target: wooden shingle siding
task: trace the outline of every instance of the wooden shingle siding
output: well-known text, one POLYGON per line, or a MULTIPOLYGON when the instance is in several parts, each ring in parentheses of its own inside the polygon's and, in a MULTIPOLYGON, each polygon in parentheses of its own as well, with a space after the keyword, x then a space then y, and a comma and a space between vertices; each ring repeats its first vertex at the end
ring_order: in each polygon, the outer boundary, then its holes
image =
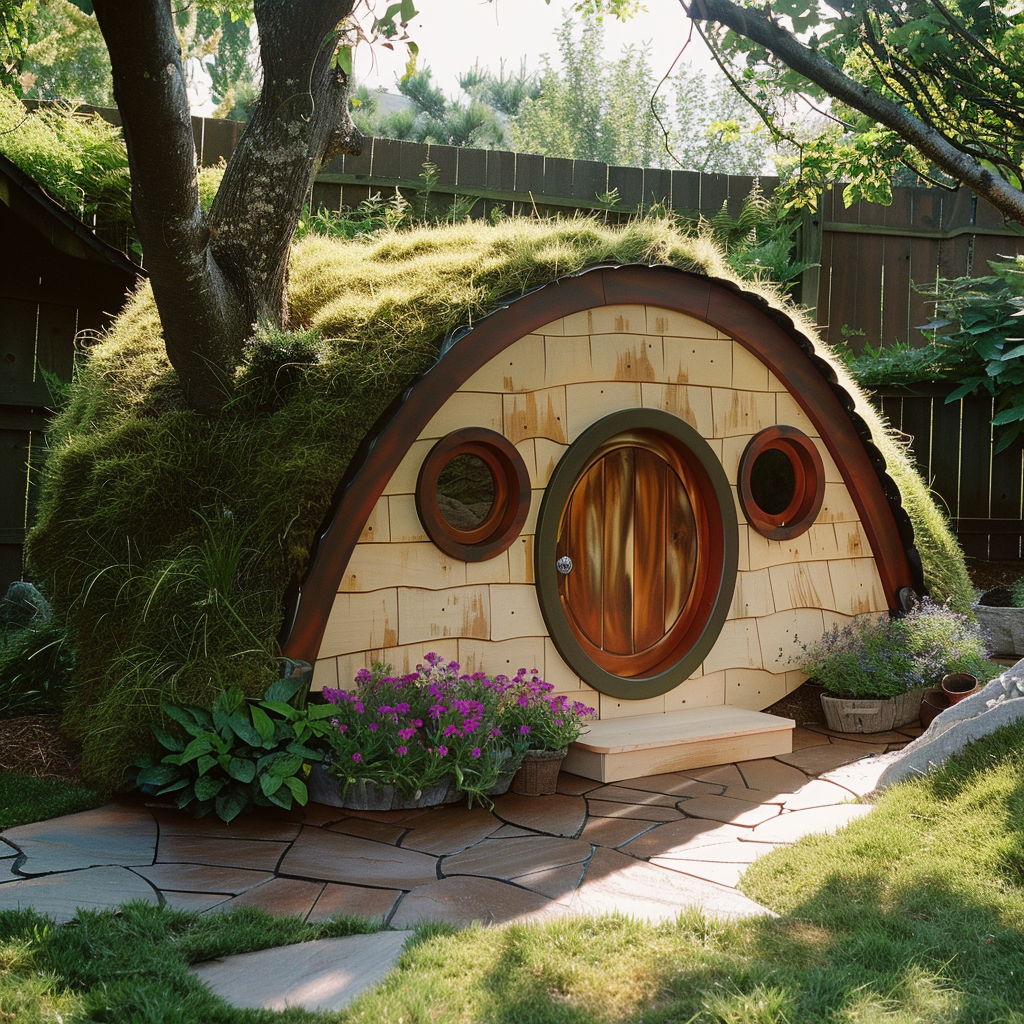
POLYGON ((887 608, 882 583, 854 503, 817 429, 776 375, 746 348, 703 323, 678 312, 637 305, 601 307, 566 316, 521 338, 481 367, 432 416, 386 483, 345 571, 317 664, 316 685, 345 685, 358 669, 377 661, 391 662, 397 671, 410 671, 430 649, 459 662, 466 671, 513 674, 518 668, 537 669, 562 693, 597 707, 602 719, 730 704, 757 711, 793 690, 803 678, 790 664, 799 643, 814 640, 832 622, 887 608), (534 540, 538 511, 553 470, 575 438, 608 413, 633 406, 662 410, 682 418, 706 439, 734 485, 743 450, 756 432, 780 423, 796 427, 808 434, 822 457, 827 482, 821 514, 806 533, 785 541, 766 540, 739 516, 739 566, 734 597, 721 634, 697 672, 663 696, 633 702, 597 693, 562 661, 548 635, 534 588, 534 540), (521 535, 497 558, 469 564, 444 554, 428 541, 415 511, 415 489, 421 463, 440 436, 469 426, 498 430, 515 445, 526 465, 532 490, 529 516, 521 535))

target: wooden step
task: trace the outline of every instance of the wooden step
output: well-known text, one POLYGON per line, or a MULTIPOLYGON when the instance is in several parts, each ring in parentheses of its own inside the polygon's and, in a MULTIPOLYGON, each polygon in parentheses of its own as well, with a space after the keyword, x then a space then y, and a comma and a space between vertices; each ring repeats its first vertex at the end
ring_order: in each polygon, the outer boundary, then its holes
POLYGON ((607 719, 589 723, 588 731, 570 746, 563 770, 605 783, 681 770, 774 756, 792 751, 793 720, 730 706, 719 706, 653 715, 607 719))

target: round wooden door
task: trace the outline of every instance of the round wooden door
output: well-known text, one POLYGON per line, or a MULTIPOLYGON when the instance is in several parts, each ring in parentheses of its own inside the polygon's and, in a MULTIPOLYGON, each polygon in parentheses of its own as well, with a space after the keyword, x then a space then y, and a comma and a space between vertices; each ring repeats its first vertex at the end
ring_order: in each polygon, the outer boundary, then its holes
POLYGON ((572 667, 594 687, 617 696, 644 697, 669 689, 692 672, 719 632, 733 590, 736 559, 736 518, 730 488, 716 455, 696 432, 674 417, 651 410, 630 410, 598 422, 570 448, 552 476, 539 519, 536 569, 542 608, 556 646, 572 667))

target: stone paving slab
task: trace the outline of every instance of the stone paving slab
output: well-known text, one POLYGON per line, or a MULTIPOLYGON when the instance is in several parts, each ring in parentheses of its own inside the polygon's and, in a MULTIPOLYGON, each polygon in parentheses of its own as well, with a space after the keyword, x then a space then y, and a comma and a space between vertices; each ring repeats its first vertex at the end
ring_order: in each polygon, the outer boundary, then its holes
POLYGON ((707 768, 688 770, 682 773, 698 781, 724 786, 746 786, 745 781, 735 763, 707 768))
POLYGON ((179 835, 165 836, 161 834, 157 849, 157 863, 187 863, 241 867, 253 870, 274 871, 290 844, 285 842, 250 839, 239 839, 197 835, 179 835))
POLYGON ((19 879, 25 877, 14 872, 14 867, 17 861, 17 855, 14 855, 0 859, 0 884, 10 881, 19 879))
POLYGON ((381 932, 374 934, 325 939, 234 956, 193 966, 189 971, 228 1003, 236 1008, 282 1010, 290 1007, 300 1007, 310 1011, 335 1012, 342 1010, 361 992, 381 982, 395 965, 410 934, 406 932, 381 932))
POLYGON ((877 788, 879 780, 884 771, 900 756, 899 752, 891 753, 863 759, 840 767, 821 776, 819 781, 828 782, 838 785, 861 797, 866 796, 877 788))
POLYGON ((369 921, 382 921, 386 922, 402 892, 395 889, 378 889, 332 883, 327 883, 307 919, 308 923, 316 923, 344 916, 364 918, 369 921))
POLYGON ((853 798, 853 794, 850 790, 831 782, 818 779, 809 782, 797 792, 791 795, 783 805, 785 810, 792 811, 828 806, 843 803, 853 798))
MULTIPOLYGON (((763 801, 771 794, 791 794, 809 781, 807 775, 799 769, 771 758, 738 762, 736 765, 742 776, 747 787, 758 792, 756 798, 763 801)), ((747 799, 756 799, 753 795, 747 799)))
POLYGON ((495 799, 494 814, 505 822, 552 835, 565 837, 577 835, 583 827, 587 815, 586 802, 582 797, 557 794, 549 796, 531 797, 507 794, 495 799))
POLYGON ((734 840, 728 841, 730 837, 720 837, 724 840, 716 843, 696 844, 686 844, 669 849, 655 858, 651 858, 651 862, 668 860, 679 861, 696 861, 748 865, 775 848, 779 845, 766 842, 750 843, 741 842, 734 840))
POLYGON ((444 876, 463 875, 477 875, 507 880, 528 872, 548 870, 570 864, 581 864, 591 856, 591 844, 578 840, 550 837, 531 837, 486 841, 462 853, 444 858, 441 863, 441 871, 444 876))
POLYGON ((625 780, 616 785, 636 791, 646 791, 676 797, 691 797, 703 795, 720 795, 725 788, 723 784, 702 781, 680 772, 625 780))
POLYGON ((218 912, 229 912, 241 906, 252 906, 262 909, 274 916, 297 916, 305 920, 313 909, 325 886, 323 882, 275 877, 266 882, 247 890, 225 902, 218 904, 216 908, 218 912))
POLYGON ((622 847, 622 852, 641 859, 669 855, 673 852, 720 844, 727 841, 736 841, 750 833, 750 829, 703 819, 688 819, 682 822, 663 825, 649 831, 622 847))
POLYGON ((589 819, 580 836, 581 840, 594 845, 615 848, 631 841, 651 828, 658 827, 658 824, 636 819, 594 817, 589 819))
POLYGON ((412 821, 410 829, 401 843, 402 848, 438 855, 453 854, 484 840, 501 826, 501 822, 483 807, 468 808, 463 805, 443 807, 428 816, 412 821))
POLYGON ((658 791, 649 791, 614 784, 601 786, 585 795, 589 806, 596 801, 608 801, 640 806, 659 806, 675 808, 678 797, 658 791))
POLYGON ((749 865, 744 863, 726 863, 690 861, 668 858, 652 858, 650 863, 655 866, 732 889, 736 888, 744 872, 749 865))
POLYGON ((307 878, 407 890, 437 879, 437 858, 411 850, 406 850, 386 844, 319 829, 305 828, 282 859, 279 870, 282 874, 307 878))
POLYGON ((870 755, 872 751, 869 745, 839 741, 825 745, 809 747, 787 754, 778 755, 780 761, 798 768, 814 776, 827 772, 840 766, 870 755))
POLYGON ((152 864, 155 855, 158 831, 152 816, 144 807, 128 804, 112 803, 99 808, 31 824, 10 828, 4 832, 4 839, 22 852, 25 857, 18 870, 24 875, 42 875, 53 872, 65 872, 97 866, 131 866, 152 864))
POLYGON ((51 918, 58 924, 72 920, 78 909, 99 910, 113 909, 136 899, 157 905, 159 898, 153 886, 124 866, 101 866, 63 872, 15 881, 0 886, 0 910, 11 910, 32 907, 39 913, 51 918))
POLYGON ((135 873, 146 879, 159 889, 185 892, 222 894, 226 896, 233 896, 275 877, 269 872, 222 866, 180 864, 161 864, 134 868, 135 873))
POLYGON ((582 862, 515 876, 510 880, 541 895, 554 899, 576 891, 584 876, 585 870, 582 862))
POLYGON ((827 736, 823 736, 806 728, 798 725, 793 731, 792 736, 792 750, 796 751, 809 746, 828 744, 829 740, 827 736))
POLYGON ((587 876, 578 890, 564 901, 572 915, 590 915, 617 912, 656 923, 675 920, 682 911, 699 908, 711 918, 734 919, 755 916, 774 916, 772 912, 732 889, 635 859, 617 851, 598 848, 588 868, 587 876))
POLYGON ((397 845, 401 839, 408 831, 408 827, 402 824, 395 824, 355 818, 350 818, 323 826, 326 831, 337 832, 385 843, 397 845))
POLYGON ((600 781, 592 780, 567 772, 560 772, 557 787, 557 794, 579 796, 603 785, 600 781))
MULTIPOLYGON (((665 806, 649 804, 635 805, 619 802, 591 799, 588 795, 587 804, 589 814, 595 816, 622 819, 631 819, 649 822, 665 822, 677 820, 682 816, 675 806, 665 806)), ((715 796, 707 799, 717 799, 715 796)))
MULTIPOLYGON (((872 809, 871 805, 851 804, 844 804, 835 806, 796 811, 783 814, 754 828, 750 837, 759 842, 768 842, 791 843, 807 835, 816 834, 831 834, 852 821, 869 813, 872 809)), ((746 837, 740 837, 741 843, 746 837)))
POLYGON ((706 796, 684 801, 680 805, 686 816, 711 819, 740 826, 752 827, 778 815, 780 808, 774 805, 768 805, 722 796, 706 796))
POLYGON ((566 908, 546 897, 509 883, 488 878, 459 876, 423 885, 404 896, 395 911, 390 922, 393 927, 406 928, 420 923, 435 921, 462 927, 475 923, 498 924, 514 920, 557 919, 565 916, 566 908))

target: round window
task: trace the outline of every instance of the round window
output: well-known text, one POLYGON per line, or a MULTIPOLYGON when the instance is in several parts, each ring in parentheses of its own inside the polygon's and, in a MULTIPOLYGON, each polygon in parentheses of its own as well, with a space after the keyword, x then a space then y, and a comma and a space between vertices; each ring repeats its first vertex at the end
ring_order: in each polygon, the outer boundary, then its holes
POLYGON ((450 433, 433 447, 421 467, 416 494, 417 511, 427 533, 441 550, 464 561, 480 561, 493 557, 508 548, 519 534, 528 514, 531 492, 528 472, 521 456, 503 435, 483 428, 468 428, 450 433))
POLYGON ((763 536, 779 540, 793 538, 805 532, 813 523, 821 507, 824 491, 824 471, 821 457, 811 439, 797 428, 779 425, 762 431, 752 438, 740 460, 738 481, 740 504, 749 523, 763 536))

